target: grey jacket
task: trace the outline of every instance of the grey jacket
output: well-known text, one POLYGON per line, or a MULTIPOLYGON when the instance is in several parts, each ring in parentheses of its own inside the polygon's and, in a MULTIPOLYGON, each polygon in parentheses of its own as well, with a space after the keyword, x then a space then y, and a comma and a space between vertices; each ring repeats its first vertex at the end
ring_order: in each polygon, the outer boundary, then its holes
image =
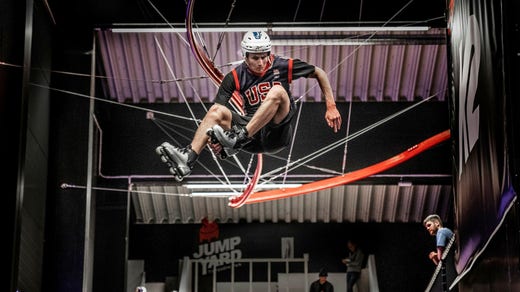
POLYGON ((362 250, 358 248, 353 252, 352 251, 346 259, 347 272, 360 272, 362 268, 362 264, 365 256, 362 250))

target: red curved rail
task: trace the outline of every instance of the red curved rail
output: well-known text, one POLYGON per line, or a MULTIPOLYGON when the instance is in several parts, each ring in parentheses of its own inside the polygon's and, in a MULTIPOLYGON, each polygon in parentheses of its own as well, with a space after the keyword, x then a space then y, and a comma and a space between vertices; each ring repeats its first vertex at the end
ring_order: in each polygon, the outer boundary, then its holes
POLYGON ((228 206, 235 208, 236 208, 240 207, 246 203, 249 197, 253 192, 255 187, 258 182, 260 175, 262 171, 263 158, 262 154, 257 154, 257 164, 256 169, 252 178, 250 182, 243 192, 242 195, 238 196, 231 197, 228 206))
POLYGON ((446 130, 429 138, 409 148, 405 151, 386 160, 359 170, 355 171, 339 176, 305 184, 299 187, 282 189, 271 190, 253 193, 248 198, 245 203, 250 204, 282 199, 314 192, 350 183, 389 169, 399 164, 404 162, 430 148, 450 138, 450 130, 446 130))

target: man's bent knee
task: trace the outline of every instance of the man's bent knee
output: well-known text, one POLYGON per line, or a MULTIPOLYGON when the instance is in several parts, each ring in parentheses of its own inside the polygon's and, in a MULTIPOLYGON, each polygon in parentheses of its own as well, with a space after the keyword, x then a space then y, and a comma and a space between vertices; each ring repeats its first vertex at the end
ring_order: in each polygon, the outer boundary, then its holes
POLYGON ((227 121, 231 119, 231 114, 230 110, 226 107, 222 105, 218 104, 215 104, 211 106, 206 114, 206 118, 209 118, 219 123, 223 121, 227 121))
POLYGON ((276 99, 281 103, 285 102, 285 101, 289 102, 289 96, 287 92, 283 86, 279 85, 274 85, 269 91, 266 97, 266 99, 273 98, 271 99, 276 99))

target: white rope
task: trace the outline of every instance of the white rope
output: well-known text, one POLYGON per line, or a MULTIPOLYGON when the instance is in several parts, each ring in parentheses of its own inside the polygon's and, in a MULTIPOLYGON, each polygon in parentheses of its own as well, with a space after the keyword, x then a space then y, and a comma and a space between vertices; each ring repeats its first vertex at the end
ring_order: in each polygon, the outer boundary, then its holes
MULTIPOLYGON (((332 143, 316 151, 297 160, 290 163, 292 167, 288 170, 291 171, 314 159, 315 159, 329 152, 338 147, 343 143, 354 139, 387 122, 412 109, 431 99, 437 95, 435 94, 406 108, 391 115, 377 122, 370 125, 351 135, 339 140, 332 143)), ((285 168, 281 167, 264 174, 264 177, 268 177, 279 172, 285 168)), ((273 176, 271 180, 280 176, 280 175, 273 176)))
MULTIPOLYGON (((175 81, 176 77, 175 74, 160 44, 154 35, 154 39, 163 59, 167 66, 170 73, 175 81)), ((210 151, 213 159, 228 185, 232 184, 231 182, 226 174, 221 164, 213 151, 210 151)), ((183 90, 177 81, 176 84, 188 110, 193 118, 195 119, 195 116, 189 103, 187 100, 183 90)), ((234 155, 233 158, 243 171, 244 169, 240 161, 234 155)), ((201 124, 196 121, 196 125, 197 127, 201 124)), ((209 145, 206 145, 206 148, 211 149, 209 145)), ((247 175, 247 172, 244 174, 247 175)))
MULTIPOLYGON (((349 105, 347 122, 346 129, 346 133, 345 138, 348 138, 350 126, 351 116, 352 104, 354 103, 351 101, 349 105)), ((343 157, 342 168, 341 172, 344 173, 345 173, 346 164, 346 160, 348 149, 348 144, 349 143, 345 142, 343 157)))
MULTIPOLYGON (((202 193, 194 195, 193 193, 172 193, 168 192, 148 191, 132 189, 115 188, 105 187, 90 187, 90 189, 94 190, 114 192, 119 192, 130 193, 150 195, 162 195, 166 196, 185 197, 194 197, 217 198, 227 198, 229 195, 220 195, 210 194, 206 195, 202 193)), ((64 183, 60 184, 60 188, 65 189, 82 189, 84 190, 88 188, 87 186, 64 183)))
POLYGON ((79 93, 67 90, 60 89, 44 85, 33 83, 28 83, 33 86, 50 90, 58 92, 64 93, 75 96, 83 97, 89 99, 93 99, 100 102, 103 102, 120 106, 144 111, 162 115, 171 117, 183 120, 193 121, 193 119, 188 117, 172 114, 151 109, 130 104, 122 103, 93 96, 79 93))
POLYGON ((283 179, 283 184, 285 184, 287 175, 287 171, 289 167, 292 155, 292 152, 294 147, 295 137, 298 129, 299 121, 300 119, 303 106, 303 103, 300 103, 296 122, 295 127, 292 138, 290 149, 288 154, 286 166, 286 170, 283 179))
MULTIPOLYGON (((176 76, 162 48, 162 47, 158 41, 156 36, 154 34, 154 40, 165 63, 170 73, 174 79, 175 81, 176 77, 176 76)), ((197 127, 200 123, 196 118, 187 100, 183 90, 182 89, 179 83, 176 80, 175 84, 176 84, 180 94, 182 97, 187 107, 190 114, 195 122, 195 123, 197 127)))
POLYGON ((442 259, 441 260, 437 265, 435 270, 426 289, 425 288, 425 292, 429 292, 433 287, 435 283, 437 280, 438 275, 442 269, 446 262, 445 263, 446 258, 451 251, 452 246, 455 242, 455 233, 451 238, 442 255, 442 259))
MULTIPOLYGON (((302 166, 307 166, 304 164, 326 153, 337 147, 341 143, 349 141, 374 128, 397 116, 404 112, 402 111, 378 122, 369 127, 356 133, 349 137, 348 134, 348 126, 347 129, 347 134, 345 138, 338 141, 317 151, 290 163, 294 141, 294 136, 292 141, 291 150, 289 154, 288 163, 285 167, 285 175, 296 168, 302 166)), ((103 102, 110 103, 135 109, 145 110, 146 111, 175 118, 193 121, 197 124, 201 121, 193 116, 193 114, 191 119, 186 117, 162 112, 128 104, 121 103, 73 92, 45 86, 33 83, 30 83, 31 85, 69 94, 97 100, 103 102)), ((172 73, 174 80, 158 81, 161 82, 176 82, 208 77, 199 77, 177 78, 172 73)), ((337 70, 340 65, 353 55, 353 53, 361 47, 359 44, 356 49, 329 71, 329 73, 337 70)), ((388 21, 383 24, 383 27, 393 19, 414 0, 411 0, 406 4, 395 14, 388 21)), ((154 5, 149 1, 149 3, 163 19, 167 24, 173 27, 154 5)), ((300 101, 308 92, 318 84, 314 84, 314 86, 310 87, 304 94, 294 101, 296 102, 300 101)), ((432 98, 433 96, 426 99, 421 102, 406 109, 406 111, 432 98)), ((377 32, 377 31, 369 36, 365 41, 365 42, 372 38, 377 32)), ((187 44, 189 43, 179 34, 179 37, 187 44)), ((346 160, 346 144, 345 146, 344 161, 346 160)), ((0 61, 0 65, 8 65, 8 64, 0 61)), ((342 172, 344 172, 345 162, 344 162, 342 172)), ((55 71, 59 73, 66 73, 62 71, 55 71)), ((324 169, 325 171, 334 172, 334 171, 324 169)), ((95 76, 101 78, 109 78, 100 76, 95 76)), ((310 167, 316 169, 320 169, 317 167, 310 167)), ((271 171, 270 173, 275 173, 275 171, 271 171)), ((349 115, 349 123, 350 121, 350 113, 349 115)), ((268 176, 266 174, 261 177, 268 176)), ((173 72, 169 66, 170 71, 173 72)), ((213 155, 214 159, 217 158, 213 155)), ((68 72, 70 74, 76 74, 68 72)), ((271 181, 275 178, 269 180, 271 181)))

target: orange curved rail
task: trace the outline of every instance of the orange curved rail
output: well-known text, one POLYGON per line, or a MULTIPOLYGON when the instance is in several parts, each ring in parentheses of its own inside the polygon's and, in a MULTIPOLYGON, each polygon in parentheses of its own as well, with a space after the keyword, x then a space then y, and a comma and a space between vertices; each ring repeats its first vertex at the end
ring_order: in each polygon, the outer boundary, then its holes
POLYGON ((246 200, 245 204, 251 204, 286 198, 310 193, 350 183, 389 169, 399 164, 404 162, 430 148, 450 138, 450 130, 445 130, 409 148, 405 151, 386 160, 359 170, 335 177, 309 183, 294 188, 278 189, 258 192, 250 194, 249 198, 246 200))
POLYGON ((237 196, 231 197, 229 201, 228 206, 235 208, 241 207, 242 205, 246 203, 250 195, 252 194, 255 187, 260 177, 261 172, 262 170, 263 158, 262 154, 257 154, 257 166, 252 178, 250 182, 245 189, 241 195, 237 196))

